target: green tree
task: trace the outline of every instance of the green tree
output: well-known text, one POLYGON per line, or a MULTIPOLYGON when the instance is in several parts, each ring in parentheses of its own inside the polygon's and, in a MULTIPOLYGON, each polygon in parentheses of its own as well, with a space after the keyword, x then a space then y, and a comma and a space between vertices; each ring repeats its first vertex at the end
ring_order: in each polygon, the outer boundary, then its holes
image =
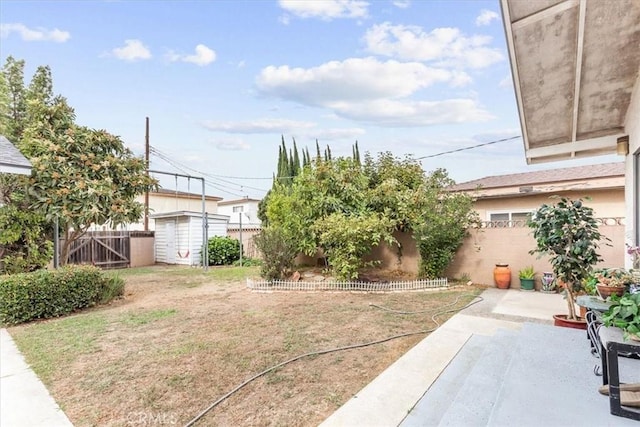
POLYGON ((543 204, 528 221, 528 226, 533 229, 533 234, 536 241, 536 248, 530 251, 531 254, 548 255, 555 275, 565 290, 569 313, 568 318, 576 321, 575 304, 576 295, 581 289, 582 280, 589 276, 591 268, 603 259, 598 253, 599 243, 601 239, 609 240, 599 232, 598 225, 594 215, 593 209, 585 205, 581 199, 573 200, 562 198, 555 204, 543 204))
MULTIPOLYGON (((28 191, 29 187, 28 177, 19 175, 0 175, 0 238, 0 271, 11 273, 36 270, 45 266, 52 256, 51 223, 47 221, 42 213, 32 208, 33 199, 28 191)), ((39 67, 28 90, 24 86, 24 61, 8 57, 0 75, 0 134, 6 136, 12 143, 19 145, 30 118, 27 99, 47 101, 51 100, 51 78, 48 68, 39 67)))
POLYGON ((4 103, 2 109, 2 126, 4 134, 11 142, 16 143, 21 139, 23 131, 26 125, 27 115, 24 81, 24 60, 16 60, 10 55, 6 60, 2 71, 6 93, 2 97, 4 103))
POLYGON ((92 224, 108 224, 114 227, 139 220, 143 212, 143 206, 135 200, 136 196, 155 186, 156 182, 145 174, 146 167, 143 159, 135 156, 124 145, 121 139, 103 130, 95 130, 75 125, 75 114, 63 98, 57 98, 51 106, 38 102, 30 102, 29 107, 37 121, 33 119, 25 131, 20 147, 32 162, 33 170, 30 182, 30 193, 34 198, 33 207, 43 212, 48 220, 58 219, 64 232, 64 243, 61 253, 61 263, 66 263, 71 244, 85 233, 92 224))
POLYGON ((33 271, 44 267, 50 261, 53 251, 53 246, 51 240, 51 224, 45 220, 44 216, 31 210, 27 193, 29 177, 22 175, 0 175, 0 272, 9 274, 33 271))
POLYGON ((378 214, 370 212, 349 215, 341 212, 336 212, 318 220, 312 225, 318 237, 319 244, 323 249, 335 275, 341 279, 358 279, 358 269, 366 266, 375 265, 377 261, 365 262, 363 258, 374 246, 378 246, 383 241, 392 245, 395 241, 391 235, 392 221, 378 214))

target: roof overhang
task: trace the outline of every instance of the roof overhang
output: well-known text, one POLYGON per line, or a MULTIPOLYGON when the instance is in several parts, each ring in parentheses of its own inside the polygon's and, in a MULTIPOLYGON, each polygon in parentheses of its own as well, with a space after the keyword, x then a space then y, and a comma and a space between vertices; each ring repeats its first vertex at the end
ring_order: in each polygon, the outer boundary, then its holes
POLYGON ((618 141, 624 141, 626 117, 634 86, 639 84, 640 56, 640 0, 539 0, 535 1, 515 0, 501 0, 503 19, 521 125, 527 164, 617 153, 618 141))

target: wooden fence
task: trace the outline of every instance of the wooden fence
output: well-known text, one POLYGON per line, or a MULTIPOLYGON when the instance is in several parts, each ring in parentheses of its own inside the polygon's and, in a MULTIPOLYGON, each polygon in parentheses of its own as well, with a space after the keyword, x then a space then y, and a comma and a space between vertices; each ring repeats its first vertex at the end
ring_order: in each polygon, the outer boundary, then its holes
MULTIPOLYGON (((69 253, 68 264, 88 264, 97 266, 103 268, 125 268, 131 266, 131 237, 153 237, 153 232, 129 231, 93 231, 87 233, 72 243, 69 253)), ((61 241, 60 246, 61 247, 65 241, 61 241)))

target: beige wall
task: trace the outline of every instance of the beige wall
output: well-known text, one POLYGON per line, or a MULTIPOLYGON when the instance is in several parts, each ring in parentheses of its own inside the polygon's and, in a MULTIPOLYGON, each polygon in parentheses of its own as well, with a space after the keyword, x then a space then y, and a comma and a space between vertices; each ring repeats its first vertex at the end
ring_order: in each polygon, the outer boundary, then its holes
MULTIPOLYGON (((532 264, 537 273, 536 282, 536 288, 540 289, 540 277, 542 272, 553 271, 547 257, 538 258, 528 253, 531 249, 535 248, 535 242, 530 227, 513 227, 511 228, 486 228, 472 231, 456 255, 453 262, 446 272, 446 276, 459 278, 464 274, 468 274, 473 282, 494 286, 493 277, 493 270, 496 263, 508 263, 512 271, 512 278, 511 287, 519 289, 518 271, 522 268, 532 264)), ((601 233, 611 239, 610 246, 601 243, 599 252, 605 261, 599 265, 605 267, 621 267, 624 262, 624 226, 622 221, 616 225, 604 225, 600 227, 601 233)))
MULTIPOLYGON (((625 208, 624 193, 624 188, 617 188, 598 191, 594 190, 581 191, 558 192, 557 195, 573 199, 580 198, 584 199, 590 196, 591 200, 586 200, 586 204, 594 209, 594 215, 597 217, 624 217, 625 208)), ((483 199, 479 199, 474 203, 474 207, 480 216, 481 220, 488 221, 490 213, 496 213, 514 211, 525 211, 534 210, 545 203, 555 203, 554 199, 550 198, 551 194, 529 195, 525 196, 519 196, 483 199)))
MULTIPOLYGON (((253 237, 260 232, 261 228, 257 228, 252 228, 242 229, 242 238, 243 250, 244 256, 251 258, 262 258, 261 253, 257 249, 253 241, 253 237)), ((230 228, 226 231, 228 236, 234 239, 239 240, 239 228, 230 228)))
POLYGON ((155 264, 155 260, 154 245, 155 239, 152 235, 147 237, 130 237, 130 267, 137 267, 153 265, 155 264))

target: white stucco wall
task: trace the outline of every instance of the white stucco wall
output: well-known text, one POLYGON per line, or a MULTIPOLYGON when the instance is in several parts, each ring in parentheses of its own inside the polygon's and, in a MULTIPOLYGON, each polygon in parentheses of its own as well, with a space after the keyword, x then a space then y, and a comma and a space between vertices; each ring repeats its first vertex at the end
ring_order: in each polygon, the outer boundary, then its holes
MULTIPOLYGON (((626 216, 626 226, 625 237, 627 244, 632 245, 640 244, 640 242, 635 241, 636 230, 640 225, 634 214, 636 198, 633 196, 639 193, 638 183, 640 177, 636 176, 634 168, 634 154, 638 152, 640 162, 640 78, 637 78, 627 114, 625 125, 625 131, 629 136, 629 155, 626 156, 625 163, 625 194, 626 216)), ((631 268, 631 261, 630 257, 626 256, 625 264, 627 268, 631 268)))

